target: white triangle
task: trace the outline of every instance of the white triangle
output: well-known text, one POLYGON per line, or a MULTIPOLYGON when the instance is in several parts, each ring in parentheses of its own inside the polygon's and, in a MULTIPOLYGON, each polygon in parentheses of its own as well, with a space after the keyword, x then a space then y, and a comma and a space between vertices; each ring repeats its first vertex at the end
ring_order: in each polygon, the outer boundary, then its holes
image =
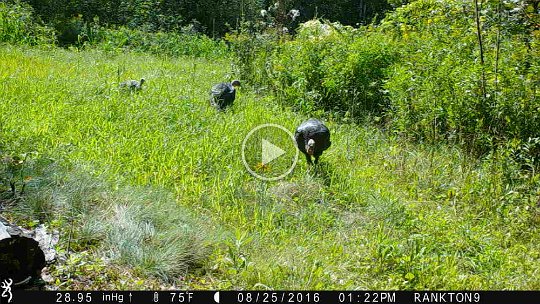
POLYGON ((262 141, 262 164, 265 165, 269 163, 275 159, 281 156, 286 153, 285 151, 266 140, 264 138, 262 141))

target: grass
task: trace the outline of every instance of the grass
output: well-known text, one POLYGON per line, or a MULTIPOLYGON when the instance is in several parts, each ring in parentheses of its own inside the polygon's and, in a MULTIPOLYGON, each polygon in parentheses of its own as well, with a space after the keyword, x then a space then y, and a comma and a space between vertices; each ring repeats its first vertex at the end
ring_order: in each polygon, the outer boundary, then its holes
POLYGON ((4 152, 13 154, 33 152, 34 165, 27 167, 33 177, 19 209, 34 211, 13 215, 30 223, 37 219, 61 230, 60 249, 66 258, 51 268, 52 284, 64 289, 97 288, 154 288, 171 284, 188 288, 301 289, 540 289, 540 211, 537 206, 540 181, 535 172, 522 171, 502 152, 473 160, 453 146, 414 144, 374 127, 340 123, 330 117, 325 121, 332 132, 332 147, 322 155, 319 167, 308 168, 303 157, 291 175, 278 182, 265 182, 255 179, 242 167, 241 144, 248 131, 262 123, 278 123, 291 131, 306 118, 276 105, 270 96, 257 95, 249 88, 242 88, 232 109, 220 114, 208 105, 208 91, 212 83, 234 78, 229 60, 170 58, 131 53, 112 55, 96 51, 37 50, 29 48, 4 46, 0 48, 0 135, 4 152), (127 94, 116 89, 119 81, 144 77, 149 83, 140 94, 127 94))

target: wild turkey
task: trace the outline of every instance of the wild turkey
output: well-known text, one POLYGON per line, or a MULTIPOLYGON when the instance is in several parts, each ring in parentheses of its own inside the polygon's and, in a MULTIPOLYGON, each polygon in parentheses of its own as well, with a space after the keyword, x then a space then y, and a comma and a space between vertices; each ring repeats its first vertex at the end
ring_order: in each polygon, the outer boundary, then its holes
POLYGON ((312 118, 304 122, 296 129, 295 138, 299 149, 306 157, 308 164, 313 164, 311 157, 314 156, 315 160, 315 164, 317 164, 319 158, 323 152, 331 146, 330 135, 330 131, 321 121, 312 118))
POLYGON ((235 99, 236 87, 241 87, 240 81, 235 80, 230 83, 226 83, 224 82, 217 84, 213 86, 210 93, 211 97, 210 101, 211 105, 220 110, 222 110, 232 105, 235 99))
POLYGON ((145 83, 145 79, 143 78, 142 77, 140 81, 134 80, 128 80, 121 83, 120 82, 120 87, 125 89, 129 89, 131 91, 139 91, 142 89, 142 85, 145 83))

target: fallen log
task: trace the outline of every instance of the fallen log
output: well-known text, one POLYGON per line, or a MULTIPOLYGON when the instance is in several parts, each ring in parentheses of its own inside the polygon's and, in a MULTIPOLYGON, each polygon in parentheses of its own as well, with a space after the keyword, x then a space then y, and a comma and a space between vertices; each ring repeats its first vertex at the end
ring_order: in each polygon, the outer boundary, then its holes
POLYGON ((32 279, 37 279, 41 278, 41 271, 46 265, 54 260, 55 256, 55 252, 52 247, 58 240, 58 236, 52 236, 46 233, 44 226, 40 226, 33 231, 27 230, 9 222, 4 218, 0 216, 0 281, 12 279, 15 285, 19 285, 24 284, 32 279))

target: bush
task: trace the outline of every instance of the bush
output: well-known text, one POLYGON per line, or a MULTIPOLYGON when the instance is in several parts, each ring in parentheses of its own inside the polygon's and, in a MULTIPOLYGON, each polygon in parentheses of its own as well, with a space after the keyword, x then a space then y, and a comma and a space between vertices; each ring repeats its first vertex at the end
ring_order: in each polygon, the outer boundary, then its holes
POLYGON ((58 43, 62 46, 76 45, 81 44, 84 40, 85 36, 84 32, 86 27, 86 25, 80 14, 69 19, 64 20, 56 22, 54 27, 57 33, 57 37, 58 43))
POLYGON ((5 42, 15 44, 28 44, 32 45, 49 44, 53 44, 55 40, 54 33, 52 29, 42 25, 34 19, 32 8, 28 5, 15 0, 14 2, 0 2, 0 42, 5 42))
POLYGON ((361 30, 335 23, 322 22, 318 20, 312 20, 301 25, 295 38, 285 35, 278 38, 277 34, 268 33, 253 35, 238 35, 230 38, 237 53, 236 62, 243 76, 257 84, 270 86, 282 103, 300 111, 311 112, 322 110, 343 113, 347 112, 355 117, 360 117, 367 113, 382 113, 387 100, 382 89, 386 69, 397 59, 397 53, 391 42, 387 42, 387 38, 367 29, 361 30))
POLYGON ((267 85, 269 81, 270 65, 270 59, 274 51, 279 45, 281 39, 287 39, 287 36, 279 36, 276 29, 266 29, 262 31, 258 29, 245 29, 250 27, 250 24, 244 23, 239 31, 233 31, 225 35, 225 40, 233 54, 233 59, 238 75, 249 83, 255 85, 267 85))
POLYGON ((484 3, 482 13, 483 65, 480 56, 475 20, 473 2, 422 0, 396 10, 394 14, 389 15, 381 26, 382 32, 399 38, 404 59, 396 66, 385 87, 389 91, 392 105, 392 120, 396 129, 410 137, 435 142, 448 139, 464 144, 468 149, 477 153, 484 153, 503 142, 511 140, 528 144, 540 135, 540 106, 538 89, 540 67, 538 45, 540 35, 534 31, 527 33, 526 28, 515 24, 527 24, 526 20, 518 23, 519 16, 512 16, 513 7, 498 7, 492 2, 484 3))
POLYGON ((170 56, 181 56, 186 55, 200 57, 223 57, 228 53, 226 45, 223 41, 214 40, 194 30, 194 25, 189 25, 175 32, 150 32, 139 29, 132 29, 125 27, 106 27, 99 25, 99 20, 95 18, 94 22, 86 22, 81 14, 69 18, 59 19, 54 23, 54 28, 41 25, 39 21, 34 18, 32 7, 25 3, 17 1, 11 2, 0 2, 0 41, 15 44, 41 45, 58 43, 63 46, 96 47, 113 52, 119 52, 130 50, 170 56))
POLYGON ((78 39, 84 42, 84 46, 89 47, 95 46, 104 50, 114 52, 130 50, 150 53, 159 55, 176 56, 181 56, 186 55, 198 57, 221 57, 227 54, 227 49, 225 43, 221 41, 214 40, 202 34, 194 33, 188 28, 180 32, 158 32, 154 33, 130 29, 125 27, 107 28, 94 24, 85 24, 82 36, 78 39))

